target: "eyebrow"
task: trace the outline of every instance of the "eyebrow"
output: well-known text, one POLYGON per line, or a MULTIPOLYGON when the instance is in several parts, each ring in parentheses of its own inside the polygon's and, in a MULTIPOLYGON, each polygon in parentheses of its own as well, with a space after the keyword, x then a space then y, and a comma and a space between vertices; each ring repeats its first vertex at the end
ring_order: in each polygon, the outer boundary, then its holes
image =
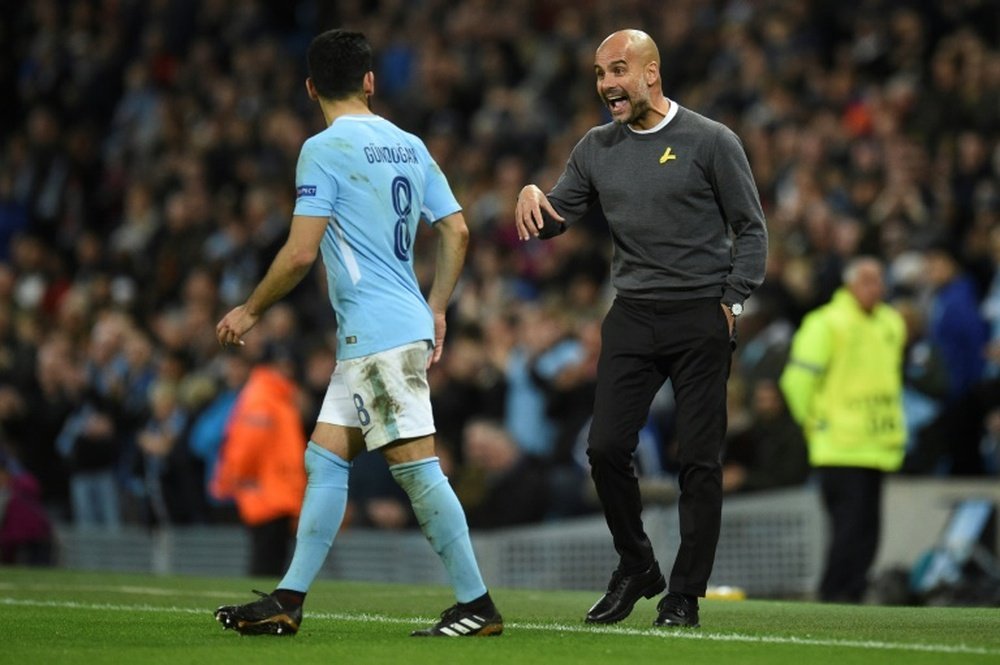
MULTIPOLYGON (((609 68, 619 64, 627 66, 627 61, 624 59, 615 60, 608 64, 609 68)), ((595 63, 594 68, 601 68, 601 64, 595 63)))

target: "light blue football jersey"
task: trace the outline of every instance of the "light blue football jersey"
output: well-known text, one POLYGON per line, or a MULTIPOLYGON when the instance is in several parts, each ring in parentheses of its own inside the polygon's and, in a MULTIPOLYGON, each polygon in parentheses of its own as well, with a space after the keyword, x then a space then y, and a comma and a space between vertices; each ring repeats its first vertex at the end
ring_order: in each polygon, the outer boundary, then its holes
POLYGON ((421 140, 375 114, 339 116, 330 127, 305 141, 300 153, 296 176, 297 196, 294 214, 330 218, 320 249, 327 272, 329 294, 338 324, 338 359, 362 357, 419 340, 433 340, 433 315, 418 286, 413 267, 412 245, 421 217, 429 224, 461 210, 443 174, 421 140))

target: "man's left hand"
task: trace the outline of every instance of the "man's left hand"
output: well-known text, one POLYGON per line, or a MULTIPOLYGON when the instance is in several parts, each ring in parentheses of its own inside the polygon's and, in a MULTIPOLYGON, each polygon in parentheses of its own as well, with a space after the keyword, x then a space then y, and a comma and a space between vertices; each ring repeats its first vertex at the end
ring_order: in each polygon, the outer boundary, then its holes
POLYGON ((445 313, 434 312, 434 345, 433 352, 427 364, 428 369, 440 360, 443 350, 443 346, 446 330, 446 318, 445 313))
POLYGON ((734 331, 735 322, 735 318, 730 308, 724 304, 720 304, 723 310, 727 321, 729 334, 731 338, 734 331))

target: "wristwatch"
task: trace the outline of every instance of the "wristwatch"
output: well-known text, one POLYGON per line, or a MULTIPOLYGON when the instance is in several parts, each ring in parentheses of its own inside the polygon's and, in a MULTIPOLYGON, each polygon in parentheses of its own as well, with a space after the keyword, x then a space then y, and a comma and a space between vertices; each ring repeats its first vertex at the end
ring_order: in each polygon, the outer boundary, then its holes
POLYGON ((739 317, 743 312, 744 308, 742 303, 737 302, 725 305, 728 307, 733 317, 739 317))

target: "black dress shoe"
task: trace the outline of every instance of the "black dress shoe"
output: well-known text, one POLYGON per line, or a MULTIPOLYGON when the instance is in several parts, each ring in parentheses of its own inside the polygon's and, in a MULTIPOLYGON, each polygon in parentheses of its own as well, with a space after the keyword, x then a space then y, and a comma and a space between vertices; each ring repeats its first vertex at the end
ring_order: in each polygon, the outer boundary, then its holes
POLYGON ((624 619, 630 614, 636 602, 642 597, 651 598, 663 591, 666 587, 666 582, 655 560, 645 571, 631 575, 623 575, 618 569, 613 573, 606 593, 587 613, 585 621, 589 623, 601 623, 606 624, 615 623, 624 619))
POLYGON ((695 628, 699 627, 698 604, 697 599, 672 592, 664 596, 657 605, 658 615, 652 624, 657 627, 686 627, 695 628))

